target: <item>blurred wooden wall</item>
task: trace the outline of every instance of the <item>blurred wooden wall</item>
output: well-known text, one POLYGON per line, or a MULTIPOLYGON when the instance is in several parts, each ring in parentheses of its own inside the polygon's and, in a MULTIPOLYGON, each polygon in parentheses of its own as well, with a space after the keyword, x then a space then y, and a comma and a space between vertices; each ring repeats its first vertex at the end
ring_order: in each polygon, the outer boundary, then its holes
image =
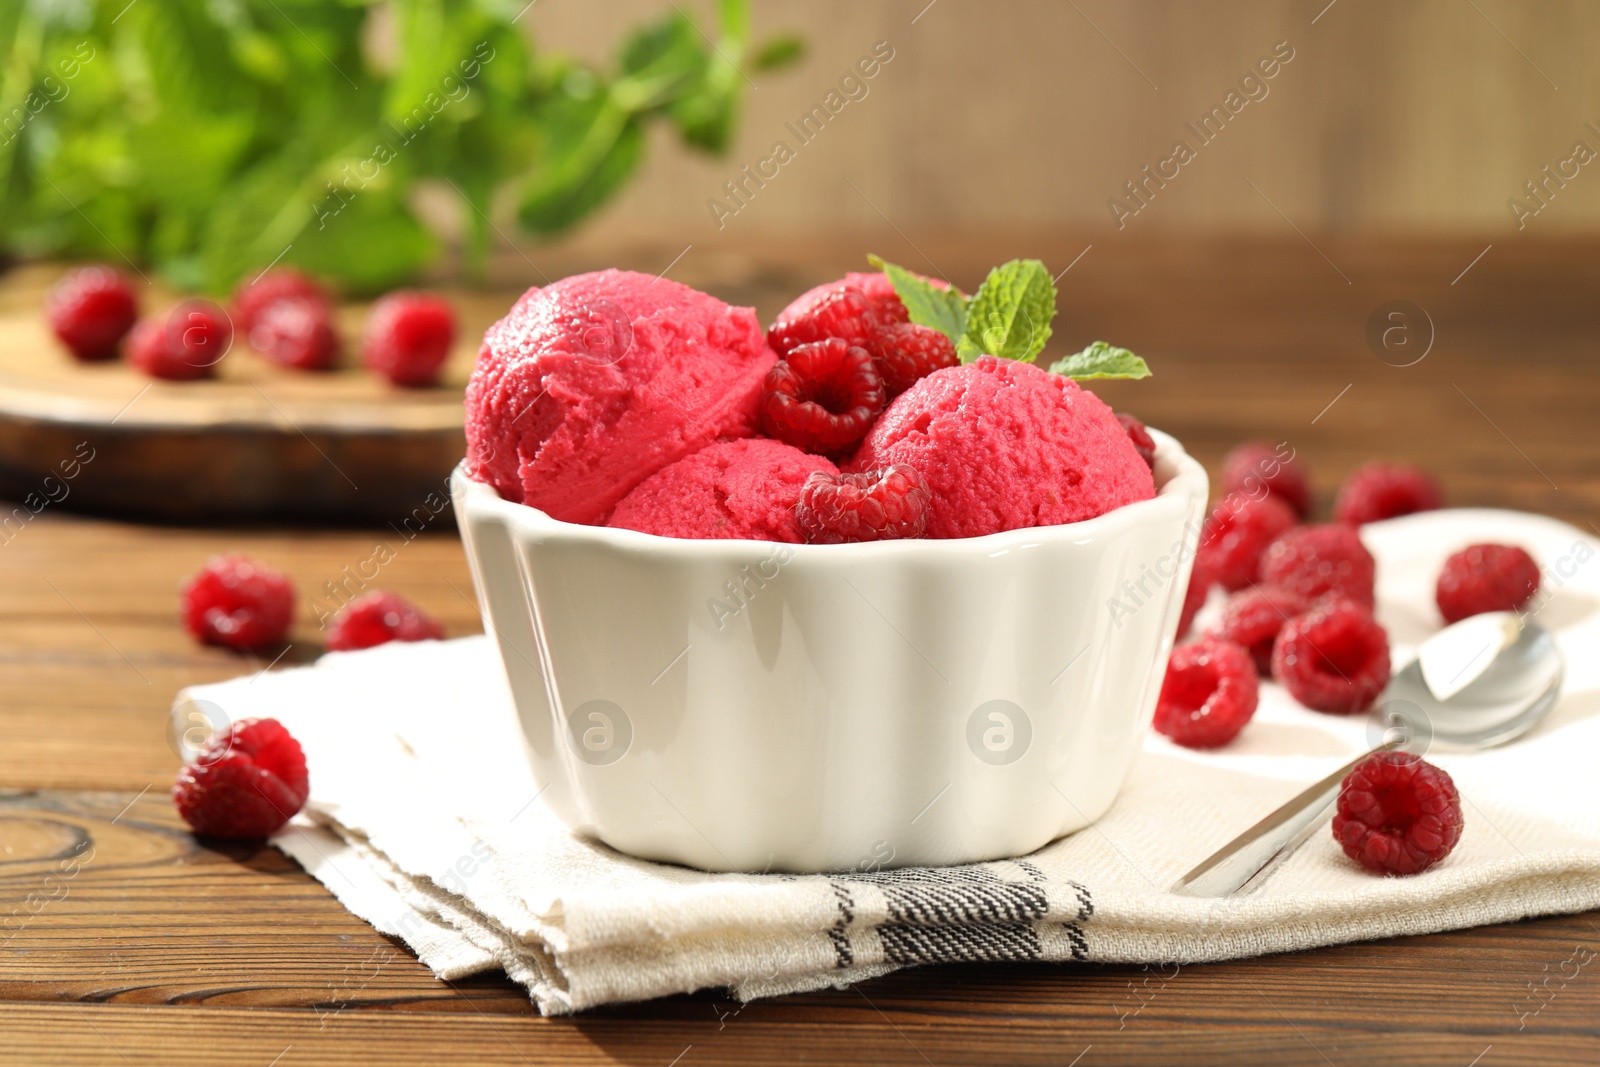
MULTIPOLYGON (((1546 235, 1600 230, 1600 159, 1586 166, 1568 161, 1578 140, 1600 153, 1600 3, 1589 0, 1225 0, 755 0, 758 36, 784 28, 802 32, 811 48, 801 65, 755 77, 736 146, 725 160, 690 155, 659 135, 641 179, 579 236, 585 241, 654 239, 755 244, 899 229, 907 234, 1055 231, 1109 235, 1120 231, 1107 202, 1115 196, 1134 208, 1124 188, 1186 141, 1195 156, 1123 222, 1123 232, 1306 232, 1516 234, 1520 227, 1507 202, 1519 197, 1529 210, 1522 229, 1546 235), (802 145, 787 126, 820 102, 878 41, 894 55, 810 143, 802 145), (1213 140, 1204 145, 1189 127, 1226 98, 1273 48, 1294 53, 1213 140), (733 205, 722 185, 767 157, 779 139, 796 153, 720 227, 708 200, 733 205), (1542 181, 1543 203, 1526 195, 1528 181, 1542 181)), ((525 21, 543 43, 598 57, 611 51, 624 28, 668 9, 669 0, 538 0, 525 21)), ((706 22, 710 0, 677 0, 706 22)))

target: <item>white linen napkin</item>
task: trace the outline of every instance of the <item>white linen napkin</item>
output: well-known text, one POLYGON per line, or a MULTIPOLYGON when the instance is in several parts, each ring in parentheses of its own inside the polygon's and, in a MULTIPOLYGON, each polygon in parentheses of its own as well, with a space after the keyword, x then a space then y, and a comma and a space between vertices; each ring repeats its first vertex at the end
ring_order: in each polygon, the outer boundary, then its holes
POLYGON ((726 987, 739 1000, 853 982, 917 963, 1006 960, 1086 960, 1159 963, 1219 960, 1365 939, 1431 932, 1600 906, 1600 552, 1595 539, 1554 520, 1512 512, 1456 509, 1366 526, 1362 536, 1379 561, 1379 618, 1390 632, 1397 667, 1438 624, 1432 584, 1445 555, 1472 542, 1522 544, 1542 565, 1545 587, 1533 608, 1569 660, 1565 694, 1545 723, 1500 750, 1427 756, 1453 774, 1463 799, 1465 832, 1452 857, 1411 879, 1372 877, 1347 859, 1326 830, 1315 835, 1256 894, 1208 902, 1167 893, 1175 878, 1263 815, 1368 745, 1367 721, 1306 711, 1275 684, 1264 684, 1257 716, 1236 741, 1218 752, 1189 752, 1154 734, 1112 810, 1094 825, 1024 858, 956 868, 887 870, 823 876, 713 874, 634 859, 570 833, 537 799, 495 650, 483 636, 329 654, 315 665, 192 688, 181 693, 174 714, 192 725, 193 701, 209 701, 211 717, 276 716, 306 747, 312 792, 305 812, 273 840, 356 914, 408 943, 442 979, 502 968, 549 1014, 709 987, 726 987))

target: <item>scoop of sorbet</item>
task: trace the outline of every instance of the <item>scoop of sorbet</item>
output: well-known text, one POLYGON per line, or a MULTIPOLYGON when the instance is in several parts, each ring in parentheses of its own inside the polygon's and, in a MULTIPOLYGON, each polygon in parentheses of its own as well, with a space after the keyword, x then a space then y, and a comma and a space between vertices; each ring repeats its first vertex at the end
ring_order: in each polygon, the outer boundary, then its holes
POLYGON ((524 294, 504 319, 488 329, 466 392, 467 474, 494 487, 503 498, 535 507, 562 521, 603 524, 619 500, 652 474, 720 439, 752 435, 762 380, 775 360, 752 309, 736 307, 672 281, 638 273, 610 270, 576 275, 524 294))
POLYGON ((978 536, 1006 530, 1081 521, 1156 495, 1152 475, 1111 409, 1093 394, 1063 376, 1048 373, 1030 364, 984 356, 972 364, 937 371, 923 378, 893 402, 871 430, 848 467, 860 471, 906 462, 923 474, 933 496, 926 536, 944 538, 978 536))
POLYGON ((779 441, 761 438, 717 443, 658 471, 619 502, 608 525, 671 537, 715 539, 735 538, 799 543, 805 540, 794 509, 802 486, 813 471, 838 472, 829 460, 779 441))

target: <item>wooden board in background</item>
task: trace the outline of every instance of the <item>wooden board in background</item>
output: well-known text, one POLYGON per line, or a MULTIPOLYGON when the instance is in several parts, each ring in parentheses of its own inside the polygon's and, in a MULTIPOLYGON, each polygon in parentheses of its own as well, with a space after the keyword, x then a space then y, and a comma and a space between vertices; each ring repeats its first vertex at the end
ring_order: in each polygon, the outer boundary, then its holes
MULTIPOLYGON (((359 366, 359 343, 367 306, 341 306, 338 319, 345 349, 334 371, 311 373, 281 369, 258 356, 237 336, 213 381, 155 382, 121 362, 85 365, 75 362, 51 334, 42 314, 43 295, 62 271, 60 266, 29 265, 0 276, 0 497, 22 502, 31 493, 61 497, 61 489, 43 484, 47 476, 61 477, 63 462, 91 454, 58 502, 72 509, 146 518, 194 521, 238 519, 396 520, 439 491, 463 453, 462 391, 484 329, 508 309, 517 294, 447 292, 460 317, 459 336, 438 388, 400 389, 359 366)), ((179 299, 179 293, 139 285, 142 311, 161 314, 179 299)))

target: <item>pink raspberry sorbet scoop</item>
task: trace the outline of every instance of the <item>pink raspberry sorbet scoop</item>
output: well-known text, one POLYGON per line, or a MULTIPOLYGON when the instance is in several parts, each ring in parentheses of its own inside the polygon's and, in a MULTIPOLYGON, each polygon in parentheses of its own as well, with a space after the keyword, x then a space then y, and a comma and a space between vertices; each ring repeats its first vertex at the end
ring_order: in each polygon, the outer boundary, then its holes
POLYGON ((503 498, 535 507, 562 521, 603 525, 620 499, 652 474, 720 439, 748 437, 754 430, 762 380, 776 360, 752 309, 735 307, 676 282, 633 272, 609 270, 573 276, 524 294, 506 316, 487 331, 466 394, 467 474, 494 487, 503 498))
POLYGON ((926 536, 945 538, 979 536, 1005 530, 1081 521, 1156 495, 1152 475, 1109 406, 1071 380, 1024 363, 984 356, 972 364, 940 370, 923 378, 893 402, 871 430, 848 467, 858 472, 906 462, 922 473, 934 497, 926 536))
POLYGON ((801 543, 804 538, 794 510, 803 483, 814 470, 837 474, 837 468, 827 459, 772 439, 755 438, 716 443, 659 471, 640 484, 618 504, 608 525, 664 536, 694 539, 746 539, 801 543))

